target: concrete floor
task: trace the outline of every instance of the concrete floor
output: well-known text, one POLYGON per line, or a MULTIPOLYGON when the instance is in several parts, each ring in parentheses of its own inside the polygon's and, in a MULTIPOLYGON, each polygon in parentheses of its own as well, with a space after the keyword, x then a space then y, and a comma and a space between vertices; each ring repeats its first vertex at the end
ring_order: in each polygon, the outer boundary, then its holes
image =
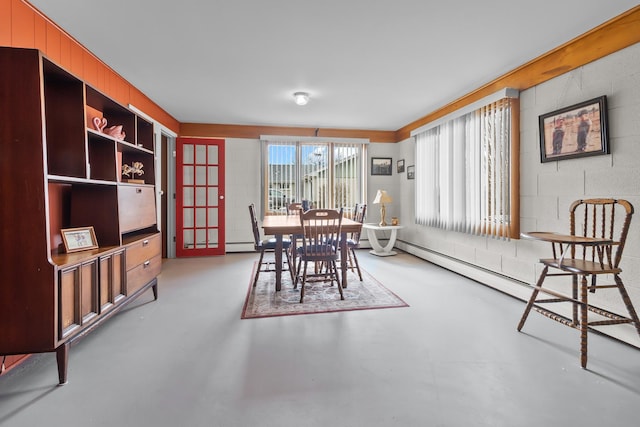
POLYGON ((71 427, 112 426, 414 426, 638 426, 640 395, 640 352, 635 348, 596 334, 590 334, 588 371, 579 367, 579 332, 532 313, 522 333, 515 331, 524 303, 407 254, 384 258, 374 257, 364 250, 358 253, 362 266, 411 306, 403 308, 241 320, 240 316, 256 254, 233 254, 222 257, 172 260, 165 261, 159 284, 159 300, 154 303, 150 290, 103 326, 70 348, 68 384, 59 388, 54 354, 36 355, 25 364, 0 377, 0 425, 13 427, 47 425, 71 427))

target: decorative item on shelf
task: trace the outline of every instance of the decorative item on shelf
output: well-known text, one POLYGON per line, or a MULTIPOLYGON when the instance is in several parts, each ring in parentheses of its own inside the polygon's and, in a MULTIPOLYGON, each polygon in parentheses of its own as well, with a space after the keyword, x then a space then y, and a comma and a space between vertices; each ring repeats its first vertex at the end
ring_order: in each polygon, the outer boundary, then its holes
POLYGON ((93 226, 65 229, 61 229, 61 233, 66 253, 95 249, 99 247, 96 238, 93 226))
POLYGON ((116 139, 120 140, 124 140, 125 136, 126 136, 124 131, 121 129, 123 129, 123 125, 117 125, 104 129, 104 133, 116 139))
POLYGON ((399 221, 397 217, 392 217, 391 220, 391 224, 392 226, 396 226, 399 225, 399 221))
POLYGON ((107 122, 106 118, 96 117, 95 116, 92 120, 95 130, 100 131, 98 132, 103 132, 107 124, 107 122))
POLYGON ((122 167, 122 175, 129 177, 131 173, 132 178, 127 179, 127 182, 132 183, 143 184, 145 183, 143 179, 135 179, 135 175, 144 175, 143 166, 143 162, 133 162, 131 165, 125 164, 122 167))
POLYGON ((387 226, 386 220, 385 218, 386 214, 386 210, 385 203, 390 203, 394 200, 387 193, 385 190, 378 190, 375 198, 373 204, 381 204, 381 220, 378 226, 387 226))

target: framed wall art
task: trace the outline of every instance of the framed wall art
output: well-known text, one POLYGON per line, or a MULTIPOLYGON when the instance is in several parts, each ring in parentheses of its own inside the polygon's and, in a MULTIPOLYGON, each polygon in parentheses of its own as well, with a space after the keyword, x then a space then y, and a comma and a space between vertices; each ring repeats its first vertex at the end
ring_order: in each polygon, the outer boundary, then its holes
POLYGON ((66 229, 62 229, 61 232, 66 253, 70 253, 98 248, 98 245, 93 226, 82 227, 66 229))
POLYGON ((595 155, 609 154, 607 110, 606 95, 586 101, 539 116, 540 148, 541 162, 546 162, 595 155))
POLYGON ((371 158, 371 175, 392 175, 392 158, 371 158))
POLYGON ((403 173, 405 170, 405 163, 404 159, 402 159, 397 161, 397 173, 403 173))
POLYGON ((407 166, 407 179, 415 179, 415 165, 409 165, 411 166, 407 166))

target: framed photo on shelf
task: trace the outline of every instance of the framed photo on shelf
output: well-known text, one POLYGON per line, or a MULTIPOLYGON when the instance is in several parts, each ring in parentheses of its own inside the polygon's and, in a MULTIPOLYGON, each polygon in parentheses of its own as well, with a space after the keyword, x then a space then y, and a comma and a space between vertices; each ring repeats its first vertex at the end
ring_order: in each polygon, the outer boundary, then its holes
POLYGON ((405 163, 404 159, 402 159, 397 161, 397 173, 403 173, 405 170, 405 163))
POLYGON ((392 175, 392 158, 371 158, 371 175, 392 175))
POLYGON ((65 229, 61 229, 62 238, 64 243, 65 251, 69 253, 93 249, 98 248, 98 245, 93 226, 86 227, 82 227, 65 229))
POLYGON ((409 165, 411 166, 407 166, 407 179, 413 180, 414 178, 415 180, 415 165, 409 165))
POLYGON ((607 108, 606 96, 602 96, 539 116, 540 148, 541 162, 545 162, 597 155, 609 154, 607 108))

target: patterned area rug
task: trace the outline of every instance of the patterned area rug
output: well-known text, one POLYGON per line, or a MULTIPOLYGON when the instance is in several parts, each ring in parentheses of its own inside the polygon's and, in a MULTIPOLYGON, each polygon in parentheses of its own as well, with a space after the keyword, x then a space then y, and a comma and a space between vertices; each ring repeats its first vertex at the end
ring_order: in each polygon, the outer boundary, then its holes
POLYGON ((251 285, 257 262, 250 279, 249 288, 242 313, 241 319, 333 312, 402 307, 409 307, 406 303, 392 292, 387 289, 367 272, 362 269, 363 281, 359 280, 357 273, 349 271, 348 276, 348 286, 344 291, 344 300, 340 300, 339 292, 336 285, 331 286, 329 282, 306 283, 304 302, 300 304, 300 283, 297 290, 293 288, 291 277, 288 272, 283 271, 281 291, 275 292, 275 273, 261 273, 256 288, 251 285))

